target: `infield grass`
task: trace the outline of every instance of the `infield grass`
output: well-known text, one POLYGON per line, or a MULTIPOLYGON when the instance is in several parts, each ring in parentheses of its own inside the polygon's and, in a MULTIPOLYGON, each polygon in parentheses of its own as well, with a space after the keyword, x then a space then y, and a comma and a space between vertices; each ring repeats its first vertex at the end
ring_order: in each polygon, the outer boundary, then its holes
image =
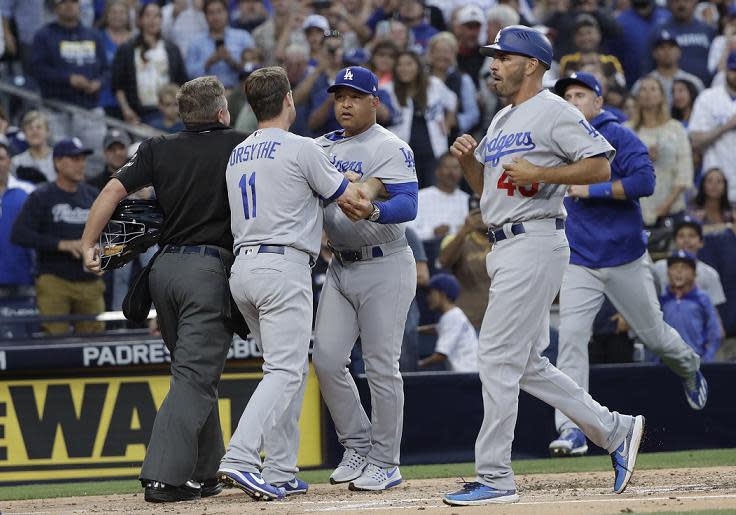
MULTIPOLYGON (((16 486, 0 487, 0 500, 35 499, 61 497, 142 493, 140 482, 133 480, 33 484, 16 486)), ((691 468, 702 467, 733 466, 736 462, 736 449, 718 449, 714 450, 703 450, 639 454, 637 462, 637 469, 691 468)), ((581 458, 518 460, 513 462, 514 472, 518 475, 533 474, 607 471, 611 469, 610 458, 606 456, 586 456, 581 458)), ((463 477, 470 481, 474 476, 474 466, 471 462, 470 463, 448 464, 401 466, 401 473, 404 479, 418 479, 463 477)), ((332 469, 305 470, 299 473, 299 477, 311 484, 327 483, 332 469)), ((721 510, 691 512, 700 515, 726 513, 721 510)))

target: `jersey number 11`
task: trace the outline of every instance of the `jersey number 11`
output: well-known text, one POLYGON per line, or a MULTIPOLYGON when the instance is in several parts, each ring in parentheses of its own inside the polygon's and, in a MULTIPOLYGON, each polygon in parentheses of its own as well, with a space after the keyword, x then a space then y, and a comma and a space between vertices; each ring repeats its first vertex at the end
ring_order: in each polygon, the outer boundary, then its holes
POLYGON ((256 189, 255 185, 256 177, 256 171, 249 174, 243 174, 239 182, 243 205, 245 220, 256 217, 256 189), (248 195, 248 190, 250 190, 250 200, 252 205, 252 209, 250 209, 248 195))

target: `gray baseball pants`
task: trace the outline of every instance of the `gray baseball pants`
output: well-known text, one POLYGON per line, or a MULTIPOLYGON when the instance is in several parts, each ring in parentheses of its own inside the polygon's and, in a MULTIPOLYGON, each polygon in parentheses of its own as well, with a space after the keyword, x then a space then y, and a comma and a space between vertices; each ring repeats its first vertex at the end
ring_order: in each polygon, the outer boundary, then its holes
POLYGON ((312 296, 309 254, 286 246, 284 254, 258 253, 258 246, 241 249, 232 268, 230 280, 231 292, 263 354, 263 368, 264 376, 247 404, 221 462, 222 466, 248 472, 258 472, 263 469, 264 478, 269 482, 280 482, 292 479, 297 470, 298 432, 297 422, 301 408, 304 390, 302 386, 306 376, 312 317, 312 296), (265 449, 266 459, 262 465, 259 452, 265 449))
POLYGON ((342 264, 335 257, 331 261, 318 306, 313 354, 313 361, 323 398, 332 416, 340 443, 366 457, 368 462, 383 467, 398 465, 403 424, 403 381, 398 368, 406 317, 416 289, 416 267, 412 251, 407 245, 396 252, 379 258, 342 264), (347 367, 350 362, 349 356, 358 336, 360 335, 366 374, 370 388, 372 412, 369 420, 362 406, 356 385, 347 367))
POLYGON ((611 452, 622 443, 634 419, 609 410, 597 402, 582 388, 552 365, 540 354, 549 344, 549 309, 560 287, 569 258, 569 247, 563 230, 554 230, 554 219, 524 223, 526 233, 496 243, 486 259, 487 270, 491 280, 489 302, 482 324, 479 341, 479 372, 482 385, 484 417, 475 448, 477 481, 500 490, 515 490, 515 482, 511 464, 511 450, 518 409, 518 396, 521 389, 567 414, 593 442, 611 452))
MULTIPOLYGON (((560 316, 559 343, 557 367, 587 391, 589 383, 588 343, 592 334, 593 323, 606 295, 648 349, 655 353, 676 374, 682 378, 691 377, 699 368, 700 358, 672 327, 664 322, 656 291, 648 257, 646 253, 641 257, 621 266, 594 269, 572 264, 568 266, 563 279, 560 294, 560 316)), ((555 414, 555 421, 558 431, 578 427, 558 409, 555 414)))

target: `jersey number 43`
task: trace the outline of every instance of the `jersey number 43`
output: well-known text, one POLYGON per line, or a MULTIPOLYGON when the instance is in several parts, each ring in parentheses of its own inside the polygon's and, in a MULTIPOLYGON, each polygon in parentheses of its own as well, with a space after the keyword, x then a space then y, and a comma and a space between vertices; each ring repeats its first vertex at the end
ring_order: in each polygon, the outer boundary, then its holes
POLYGON ((239 185, 241 192, 245 219, 255 218, 257 213, 256 208, 256 172, 243 174, 239 182, 239 185), (249 200, 249 191, 250 193, 250 203, 249 200))
POLYGON ((502 190, 506 190, 508 196, 514 196, 514 194, 517 189, 522 196, 527 197, 533 197, 539 190, 539 183, 533 183, 527 186, 516 186, 510 179, 506 172, 502 172, 497 183, 497 189, 502 190))

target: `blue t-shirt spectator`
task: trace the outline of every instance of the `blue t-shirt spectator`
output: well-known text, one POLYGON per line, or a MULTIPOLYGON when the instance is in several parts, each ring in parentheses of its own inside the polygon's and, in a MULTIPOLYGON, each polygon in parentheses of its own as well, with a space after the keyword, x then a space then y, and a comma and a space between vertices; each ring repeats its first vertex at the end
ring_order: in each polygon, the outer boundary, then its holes
POLYGON ((674 328, 701 358, 701 362, 712 362, 720 345, 721 331, 717 314, 707 294, 695 287, 690 291, 679 298, 669 289, 660 299, 662 309, 665 322, 674 328))
POLYGON ((656 6, 649 16, 644 17, 634 9, 626 9, 616 18, 621 31, 620 37, 611 45, 612 52, 620 61, 623 67, 627 83, 629 88, 641 77, 647 73, 652 67, 651 49, 649 35, 659 26, 671 18, 671 13, 666 9, 656 6))
POLYGON ((248 31, 226 27, 224 33, 223 43, 231 58, 236 63, 236 67, 223 60, 219 60, 207 67, 206 62, 216 50, 216 42, 209 32, 202 33, 195 37, 187 48, 186 64, 189 78, 192 79, 206 75, 216 75, 227 89, 237 88, 239 84, 240 61, 243 50, 255 47, 255 43, 248 31))
POLYGON ((675 37, 682 52, 682 56, 679 62, 679 67, 683 70, 697 76, 706 85, 710 84, 712 77, 707 67, 709 50, 716 33, 712 27, 695 19, 683 23, 672 18, 653 31, 648 51, 651 56, 652 44, 663 30, 667 30, 675 37))
POLYGON ((726 297, 726 302, 717 307, 726 333, 726 337, 736 336, 736 258, 736 235, 732 227, 722 231, 704 236, 704 247, 698 252, 698 258, 709 265, 715 268, 719 275, 726 297))
MULTIPOLYGON (((32 266, 33 262, 31 250, 11 243, 11 235, 13 224, 29 194, 34 188, 32 184, 17 180, 12 175, 8 175, 6 189, 0 195, 0 287, 8 286, 29 285, 33 284, 32 266)), ((0 147, 0 152, 7 152, 6 148, 0 147)))

